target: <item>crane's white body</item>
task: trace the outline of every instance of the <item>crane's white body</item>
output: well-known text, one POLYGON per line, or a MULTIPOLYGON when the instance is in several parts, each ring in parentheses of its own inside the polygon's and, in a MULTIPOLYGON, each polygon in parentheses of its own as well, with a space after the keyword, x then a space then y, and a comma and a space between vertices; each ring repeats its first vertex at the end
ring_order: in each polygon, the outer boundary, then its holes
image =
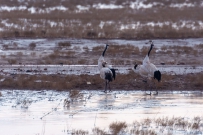
POLYGON ((113 79, 113 74, 111 70, 107 67, 105 67, 101 69, 100 72, 100 77, 105 80, 106 80, 106 74, 110 74, 113 79))
POLYGON ((156 66, 149 61, 149 57, 147 54, 142 63, 142 65, 138 65, 136 69, 133 68, 133 70, 136 74, 137 73, 143 77, 149 78, 154 77, 154 72, 158 70, 156 66))
POLYGON ((105 80, 106 80, 106 79, 105 75, 109 73, 110 73, 113 78, 113 74, 111 70, 110 71, 111 66, 107 64, 106 60, 105 62, 103 55, 102 57, 102 54, 98 60, 98 68, 100 72, 100 77, 105 80))
MULTIPOLYGON (((154 46, 152 41, 150 41, 151 45, 150 49, 149 49, 148 53, 145 57, 142 63, 142 65, 138 65, 136 63, 133 68, 133 71, 138 74, 145 78, 146 79, 150 79, 151 81, 151 78, 157 79, 158 82, 162 81, 161 80, 161 73, 157 68, 155 65, 150 62, 149 57, 151 51, 153 47, 154 46)), ((144 81, 147 83, 147 80, 144 81)), ((150 94, 151 96, 151 92, 150 90, 150 94)), ((158 94, 158 92, 156 91, 157 93, 155 94, 158 94)))

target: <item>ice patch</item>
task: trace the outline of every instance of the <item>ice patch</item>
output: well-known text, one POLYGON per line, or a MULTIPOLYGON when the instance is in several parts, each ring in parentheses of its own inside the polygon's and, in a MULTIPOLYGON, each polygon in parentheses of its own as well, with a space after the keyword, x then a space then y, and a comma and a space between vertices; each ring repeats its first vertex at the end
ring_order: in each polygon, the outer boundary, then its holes
POLYGON ((84 6, 79 5, 75 6, 79 9, 79 11, 89 10, 89 6, 84 6))
POLYGON ((24 10, 28 8, 24 6, 15 7, 3 6, 2 6, 0 7, 0 11, 7 11, 20 10, 24 10))
POLYGON ((179 4, 172 4, 168 7, 178 8, 191 7, 195 7, 195 4, 191 3, 183 3, 179 4))
POLYGON ((95 4, 94 3, 93 8, 100 9, 117 9, 122 8, 124 7, 120 5, 108 4, 104 4, 98 3, 100 4, 95 4))

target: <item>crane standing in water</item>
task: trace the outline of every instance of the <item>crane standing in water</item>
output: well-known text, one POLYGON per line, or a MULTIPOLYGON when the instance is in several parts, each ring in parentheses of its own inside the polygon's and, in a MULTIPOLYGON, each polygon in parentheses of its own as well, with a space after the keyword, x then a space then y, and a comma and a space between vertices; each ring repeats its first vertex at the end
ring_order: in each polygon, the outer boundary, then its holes
POLYGON ((105 80, 105 88, 104 92, 107 92, 107 84, 109 87, 109 91, 111 91, 110 84, 111 81, 112 83, 113 79, 114 81, 116 76, 115 69, 113 68, 109 65, 107 63, 104 59, 104 56, 107 49, 109 45, 106 45, 106 46, 102 54, 98 60, 98 68, 100 72, 100 77, 105 80))
MULTIPOLYGON (((161 73, 154 64, 149 61, 149 56, 152 49, 154 45, 152 41, 149 41, 151 45, 149 50, 148 53, 144 59, 142 63, 142 65, 139 65, 135 64, 133 68, 133 70, 136 74, 137 73, 143 77, 147 79, 149 79, 153 78, 157 80, 159 83, 161 80, 161 73)), ((150 94, 148 95, 151 95, 151 90, 150 88, 150 94)), ((156 94, 158 94, 158 91, 156 91, 156 94)))

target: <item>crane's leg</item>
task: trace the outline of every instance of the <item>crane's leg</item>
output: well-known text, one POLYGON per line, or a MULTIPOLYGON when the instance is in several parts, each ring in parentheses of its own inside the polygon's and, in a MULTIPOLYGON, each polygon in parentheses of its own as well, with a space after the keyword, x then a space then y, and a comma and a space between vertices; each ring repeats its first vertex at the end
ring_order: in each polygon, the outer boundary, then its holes
POLYGON ((147 82, 148 81, 144 79, 142 80, 145 85, 145 93, 146 95, 146 91, 147 87, 146 89, 147 82))
POLYGON ((151 97, 152 86, 152 82, 149 82, 149 84, 150 94, 149 94, 151 97))
POLYGON ((111 92, 110 83, 108 81, 109 88, 109 92, 111 92))
POLYGON ((107 90, 106 92, 107 88, 107 81, 105 81, 105 89, 104 91, 106 94, 107 90))
POLYGON ((154 80, 154 85, 156 92, 154 95, 158 95, 158 92, 156 82, 155 81, 157 80, 154 80))
POLYGON ((146 89, 147 90, 148 89, 147 86, 147 81, 144 77, 143 81, 145 84, 145 95, 147 95, 146 89))
POLYGON ((150 95, 151 97, 151 90, 150 81, 149 83, 148 78, 146 78, 146 79, 142 81, 145 83, 146 83, 145 92, 146 95, 150 95), (147 94, 146 89, 149 89, 150 87, 150 93, 148 93, 147 94))

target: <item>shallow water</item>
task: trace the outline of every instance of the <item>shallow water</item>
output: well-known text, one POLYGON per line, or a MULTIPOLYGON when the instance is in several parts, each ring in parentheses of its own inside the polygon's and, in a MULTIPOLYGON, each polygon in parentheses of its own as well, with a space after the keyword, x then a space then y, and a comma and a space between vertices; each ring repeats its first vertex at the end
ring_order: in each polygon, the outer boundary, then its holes
MULTIPOLYGON (((4 75, 5 74, 67 74, 65 75, 69 74, 78 75, 83 74, 92 75, 99 74, 99 71, 97 65, 62 65, 64 66, 58 65, 1 65, 0 68, 3 72, 0 72, 0 74, 4 75), (28 70, 33 72, 27 72, 28 70), (46 69, 46 70, 43 69, 47 68, 46 69)), ((203 67, 201 66, 181 65, 158 65, 159 70, 163 73, 175 75, 194 73, 196 73, 203 72, 203 67)), ((112 66, 116 69, 116 73, 124 74, 128 74, 132 69, 133 66, 120 66, 116 65, 118 66, 112 66)))
POLYGON ((157 118, 166 116, 171 117, 181 117, 190 119, 196 116, 202 116, 203 106, 203 101, 202 92, 198 91, 193 91, 189 92, 183 91, 170 91, 166 92, 160 91, 158 95, 151 95, 153 96, 146 95, 141 91, 115 91, 106 94, 101 91, 80 91, 81 98, 74 99, 71 103, 69 107, 64 107, 63 101, 68 97, 69 93, 64 91, 60 92, 56 91, 37 91, 3 90, 0 99, 0 120, 1 134, 18 135, 36 134, 51 135, 61 135, 70 133, 74 129, 81 129, 90 131, 95 127, 99 127, 103 129, 108 129, 109 123, 117 121, 124 121, 131 125, 134 120, 140 121, 145 118, 157 118), (26 104, 22 103, 26 100, 26 104))
MULTIPOLYGON (((3 39, 0 41, 0 45, 9 44, 14 43, 14 42, 18 44, 18 47, 28 47, 30 43, 36 43, 36 48, 39 52, 41 48, 43 52, 46 51, 48 51, 53 48, 57 46, 59 42, 67 42, 71 43, 71 47, 75 47, 76 46, 81 47, 81 50, 83 47, 87 47, 91 50, 94 47, 99 46, 103 46, 108 43, 108 44, 117 45, 131 45, 136 46, 141 48, 144 46, 149 46, 149 44, 146 44, 150 41, 148 40, 134 40, 116 39, 111 39, 107 40, 99 39, 95 40, 83 39, 59 39, 61 38, 47 39, 46 38, 42 39, 3 39)), ((159 48, 163 46, 193 46, 197 45, 202 44, 203 40, 203 38, 190 38, 186 39, 157 39, 153 40, 153 41, 157 48, 159 48)), ((13 50, 2 50, 2 54, 3 53, 13 50)))

